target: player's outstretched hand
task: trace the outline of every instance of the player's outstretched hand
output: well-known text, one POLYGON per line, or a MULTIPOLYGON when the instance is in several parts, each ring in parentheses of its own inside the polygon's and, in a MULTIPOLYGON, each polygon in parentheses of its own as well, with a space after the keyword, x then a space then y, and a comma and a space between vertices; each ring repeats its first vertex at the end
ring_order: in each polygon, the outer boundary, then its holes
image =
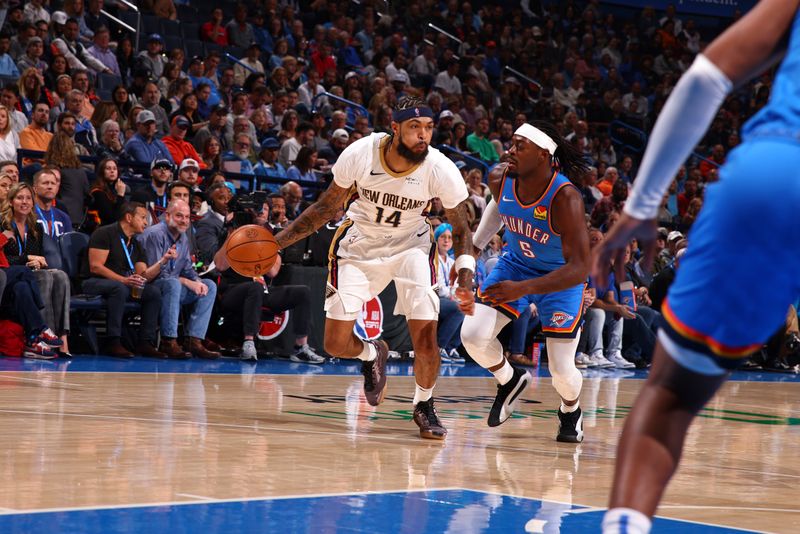
POLYGON ((467 288, 461 287, 456 287, 454 294, 455 300, 461 312, 467 315, 473 315, 475 306, 475 299, 473 291, 467 288))
POLYGON ((656 254, 655 241, 657 229, 655 221, 651 220, 642 220, 636 219, 627 214, 623 213, 607 234, 602 242, 597 245, 593 251, 593 255, 591 275, 597 282, 600 287, 606 288, 612 265, 615 270, 617 280, 625 280, 624 267, 624 259, 625 249, 632 239, 637 239, 644 254, 643 268, 649 270, 656 254))
POLYGON ((499 282, 488 287, 482 294, 482 298, 493 305, 501 304, 513 301, 527 295, 524 285, 520 282, 506 280, 499 282))

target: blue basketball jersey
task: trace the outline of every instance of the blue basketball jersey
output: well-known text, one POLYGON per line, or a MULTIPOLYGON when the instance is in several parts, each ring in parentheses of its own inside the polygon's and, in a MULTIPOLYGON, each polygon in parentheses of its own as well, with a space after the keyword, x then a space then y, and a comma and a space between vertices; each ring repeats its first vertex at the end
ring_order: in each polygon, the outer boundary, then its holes
POLYGON ((744 141, 751 136, 764 136, 791 137, 796 139, 800 131, 800 9, 795 15, 789 31, 791 32, 787 50, 775 77, 767 105, 745 123, 742 129, 742 137, 744 141))
POLYGON ((549 184, 543 195, 531 204, 524 204, 520 202, 516 193, 516 180, 506 175, 503 179, 500 198, 498 202, 498 209, 506 229, 505 235, 508 245, 509 259, 523 268, 547 272, 555 270, 566 263, 563 255, 561 237, 553 228, 551 221, 551 203, 562 187, 573 185, 566 176, 554 171, 549 184))

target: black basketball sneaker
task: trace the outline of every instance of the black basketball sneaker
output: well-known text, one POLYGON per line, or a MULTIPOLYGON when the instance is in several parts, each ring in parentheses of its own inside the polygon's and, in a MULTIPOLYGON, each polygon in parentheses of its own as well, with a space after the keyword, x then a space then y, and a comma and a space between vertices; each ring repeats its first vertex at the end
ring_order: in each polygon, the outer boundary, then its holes
POLYGON ((556 438, 558 442, 581 443, 583 439, 582 412, 578 407, 574 412, 568 413, 563 413, 559 408, 558 412, 559 422, 559 432, 556 438))
POLYGON ((427 401, 420 401, 414 408, 413 419, 420 429, 420 434, 421 438, 442 440, 446 438, 447 431, 443 426, 440 421, 434 405, 434 399, 432 398, 427 401))
POLYGON ((377 353, 376 360, 362 362, 362 373, 364 377, 364 392, 367 402, 373 406, 378 406, 384 399, 386 392, 386 383, 387 381, 385 372, 389 349, 385 341, 379 340, 370 342, 375 346, 377 353))
POLYGON ((517 402, 520 396, 530 383, 532 379, 530 373, 521 369, 512 366, 514 373, 510 381, 503 385, 498 384, 496 397, 489 414, 488 421, 488 426, 493 427, 498 426, 508 419, 513 413, 517 402))

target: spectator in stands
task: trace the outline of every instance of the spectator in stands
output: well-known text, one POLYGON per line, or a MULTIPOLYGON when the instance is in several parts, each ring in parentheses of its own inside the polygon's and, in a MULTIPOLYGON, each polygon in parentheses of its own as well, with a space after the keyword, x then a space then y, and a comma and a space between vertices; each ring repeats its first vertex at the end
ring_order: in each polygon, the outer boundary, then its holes
POLYGON ((656 310, 660 310, 667 295, 669 288, 673 282, 682 257, 686 251, 685 247, 676 251, 674 259, 656 274, 649 287, 648 295, 652 303, 651 307, 656 310))
POLYGON ((221 169, 222 165, 221 155, 222 155, 221 145, 218 139, 214 137, 209 137, 206 142, 202 152, 202 161, 207 169, 214 171, 217 171, 221 169))
POLYGON ((286 140, 281 147, 279 153, 279 162, 285 167, 292 165, 300 149, 305 146, 311 146, 316 133, 312 125, 307 122, 302 122, 297 127, 295 137, 286 140))
POLYGON ((228 46, 228 37, 227 30, 223 24, 223 12, 221 8, 215 8, 212 12, 210 20, 202 25, 200 29, 200 38, 205 41, 215 43, 222 46, 228 46))
POLYGON ((451 59, 447 64, 446 70, 439 72, 436 77, 434 84, 434 87, 439 89, 445 97, 452 95, 461 95, 462 91, 461 82, 457 75, 458 75, 460 64, 457 59, 451 59))
POLYGON ((171 358, 184 358, 186 352, 203 359, 217 359, 220 353, 206 349, 203 344, 216 297, 217 287, 213 281, 206 279, 200 279, 193 266, 191 246, 187 234, 191 227, 189 204, 182 200, 172 200, 167 208, 164 221, 149 227, 136 238, 144 252, 148 264, 154 264, 171 255, 169 260, 163 264, 151 282, 162 293, 162 304, 160 317, 161 339, 159 350, 171 358), (191 311, 184 321, 186 340, 182 349, 177 342, 179 318, 182 307, 191 307, 191 311))
POLYGON ((286 215, 286 205, 285 200, 280 193, 271 193, 268 197, 268 201, 270 209, 269 216, 269 226, 274 232, 284 228, 290 223, 286 215))
POLYGON ((596 187, 597 183, 597 169, 598 168, 591 166, 583 177, 582 185, 580 189, 583 197, 586 213, 592 213, 592 211, 598 201, 603 198, 603 193, 596 187))
POLYGON ((0 175, 6 175, 10 177, 13 184, 19 183, 19 170, 15 161, 6 160, 8 161, 0 161, 0 175))
POLYGON ((23 73, 29 68, 35 68, 42 77, 48 68, 47 62, 43 60, 44 50, 44 42, 40 37, 34 36, 28 40, 26 47, 26 53, 17 60, 17 67, 19 72, 23 73))
POLYGON ((135 236, 142 233, 147 225, 147 210, 141 203, 131 202, 122 207, 119 222, 98 228, 93 232, 89 242, 87 258, 82 269, 83 282, 82 289, 85 294, 104 296, 106 300, 107 339, 104 351, 111 356, 129 358, 134 356, 121 344, 122 326, 126 302, 132 298, 132 292, 136 287, 141 305, 141 325, 137 337, 139 341, 134 349, 137 354, 164 359, 165 354, 155 349, 159 315, 161 307, 161 293, 156 285, 146 283, 156 276, 162 267, 177 255, 172 250, 153 265, 147 266, 146 257, 135 236))
POLYGON ((136 57, 136 62, 137 68, 145 69, 149 72, 152 79, 157 80, 162 76, 166 60, 163 54, 163 38, 158 34, 155 33, 148 36, 146 50, 141 51, 136 57))
POLYGON ((10 121, 9 110, 4 106, 0 104, 0 160, 16 160, 17 147, 20 146, 19 138, 16 132, 13 131, 10 121))
POLYGON ((239 3, 236 7, 233 19, 227 23, 226 27, 228 39, 228 43, 233 46, 245 48, 255 41, 255 36, 252 25, 247 21, 248 15, 247 5, 239 3))
POLYGON ((79 226, 83 220, 85 213, 85 204, 89 190, 89 182, 86 172, 82 167, 77 155, 76 145, 67 132, 60 131, 53 136, 45 156, 45 164, 60 168, 60 176, 61 180, 59 196, 62 201, 71 220, 79 226))
POLYGON ((177 180, 182 183, 189 185, 192 189, 192 191, 199 191, 199 179, 200 164, 197 160, 190 158, 185 158, 179 167, 177 180))
POLYGON ((34 205, 34 193, 31 186, 24 182, 17 184, 10 189, 7 200, 0 209, 3 230, 12 232, 14 239, 9 239, 3 249, 10 265, 24 265, 32 269, 45 304, 43 314, 45 321, 62 340, 62 349, 64 353, 69 354, 66 336, 70 329, 69 316, 70 280, 64 271, 49 268, 44 251, 44 235, 39 231, 33 211, 34 205))
POLYGON ((611 194, 614 184, 618 181, 619 177, 616 167, 611 166, 606 168, 605 172, 601 181, 597 183, 597 188, 602 192, 605 197, 611 194))
POLYGON ((629 184, 633 182, 634 179, 632 167, 633 167, 633 159, 629 156, 623 156, 620 164, 618 168, 619 177, 629 184))
POLYGON ((681 219, 680 227, 683 232, 688 232, 691 227, 694 223, 703 205, 703 199, 700 197, 695 197, 690 201, 686 212, 681 219))
POLYGON ((121 74, 115 53, 109 46, 110 40, 110 34, 109 29, 105 26, 99 26, 96 30, 93 39, 94 44, 88 49, 88 53, 94 57, 116 76, 121 77, 121 74))
POLYGON ((50 109, 48 105, 40 102, 35 104, 31 118, 31 123, 19 133, 19 147, 26 150, 33 150, 42 152, 46 151, 53 136, 47 129, 49 118, 50 109))
POLYGON ((294 181, 288 181, 280 187, 280 192, 284 199, 286 208, 286 215, 289 220, 293 220, 311 204, 304 200, 302 187, 294 181))
MULTIPOLYGON (((336 63, 335 58, 331 55, 333 47, 332 43, 328 41, 324 41, 318 44, 317 50, 311 55, 311 60, 313 68, 317 71, 320 77, 324 78, 326 72, 330 70, 336 70, 336 63)), ((281 57, 287 54, 283 53, 281 57)))
POLYGON ((678 202, 678 213, 682 218, 686 213, 690 203, 693 199, 699 195, 698 190, 698 184, 696 179, 689 177, 684 183, 683 188, 683 192, 678 194, 677 200, 678 202))
MULTIPOLYGON (((263 176, 286 179, 287 175, 287 169, 277 161, 277 156, 280 145, 276 139, 272 138, 267 138, 262 145, 259 154, 259 161, 254 167, 254 173, 258 176, 263 176)), ((266 184, 266 187, 272 192, 277 192, 277 184, 266 184)))
MULTIPOLYGON (((298 87, 298 94, 300 102, 305 105, 308 110, 312 110, 312 102, 316 96, 325 92, 325 88, 320 83, 320 73, 315 69, 311 69, 307 71, 307 80, 298 87)), ((321 108, 328 104, 327 97, 321 97, 316 103, 317 108, 321 108)))
POLYGON ((225 136, 225 129, 227 122, 228 108, 220 104, 211 109, 208 124, 198 130, 192 142, 196 150, 200 151, 204 151, 208 140, 213 137, 219 142, 222 149, 226 149, 228 145, 225 136))
POLYGON ((223 167, 225 171, 243 174, 254 174, 253 166, 249 159, 251 151, 252 145, 250 136, 246 133, 239 133, 234 136, 233 149, 226 152, 222 155, 223 167))
POLYGON ((622 104, 627 113, 631 116, 642 121, 646 118, 648 111, 648 103, 646 98, 642 93, 642 86, 640 82, 634 82, 631 86, 631 91, 622 96, 622 104))
POLYGON ((12 130, 18 135, 28 124, 28 120, 25 114, 19 110, 20 106, 19 99, 19 90, 16 82, 10 82, 5 85, 0 93, 0 104, 6 107, 9 113, 9 118, 12 130))
POLYGON ((114 158, 106 157, 98 162, 95 173, 96 177, 90 188, 90 198, 88 206, 87 216, 94 217, 94 227, 109 225, 120 219, 122 207, 129 189, 124 182, 120 179, 118 163, 114 158))
POLYGON ((160 138, 169 134, 169 119, 164 108, 160 105, 161 95, 158 85, 154 82, 150 81, 145 86, 141 101, 144 108, 152 113, 155 119, 157 128, 156 135, 160 138))
POLYGON ((172 0, 154 0, 153 5, 153 12, 158 18, 162 18, 172 20, 177 20, 177 11, 175 4, 172 0))
POLYGON ((317 181, 317 176, 314 171, 314 167, 317 161, 317 153, 313 148, 307 147, 302 147, 298 153, 293 165, 287 171, 287 176, 290 180, 301 181, 317 181))
POLYGON ((319 151, 319 157, 325 160, 328 165, 333 165, 344 150, 348 145, 350 141, 350 134, 348 134, 347 130, 341 128, 336 130, 332 133, 330 142, 323 151, 319 151))
POLYGON ((70 68, 74 69, 85 70, 92 69, 95 73, 103 72, 113 74, 111 70, 89 53, 83 44, 78 40, 79 34, 79 23, 75 18, 69 18, 63 26, 63 31, 59 31, 58 26, 55 26, 56 37, 51 44, 58 52, 66 58, 70 68))
POLYGON ((439 283, 436 289, 439 297, 440 305, 437 338, 441 358, 445 361, 463 361, 456 348, 461 344, 459 334, 461 325, 464 319, 464 315, 459 309, 453 297, 454 293, 449 278, 450 271, 455 261, 450 254, 453 244, 451 224, 443 223, 438 226, 434 232, 434 239, 436 243, 438 253, 437 276, 439 283))
POLYGON ((34 205, 36 222, 41 226, 45 234, 57 240, 64 233, 73 231, 73 225, 68 214, 54 206, 56 197, 59 191, 60 182, 50 170, 41 170, 34 174, 33 181, 34 205))
POLYGON ((174 165, 172 161, 164 158, 156 159, 151 162, 151 183, 135 191, 130 200, 140 203, 148 210, 149 222, 152 223, 159 220, 166 209, 168 203, 167 184, 173 180, 174 165))
POLYGON ((239 62, 235 63, 233 67, 234 77, 234 83, 239 86, 243 85, 246 78, 250 73, 255 72, 264 74, 265 70, 263 64, 259 61, 260 52, 260 48, 258 44, 252 43, 245 49, 245 56, 239 59, 239 62))
POLYGON ((0 76, 19 78, 20 73, 12 57, 8 54, 10 47, 10 37, 6 34, 0 34, 0 76))
POLYGON ((49 23, 50 21, 50 14, 43 6, 44 0, 29 0, 25 5, 23 11, 23 20, 32 24, 38 21, 43 20, 49 23))
POLYGON ((108 119, 102 123, 99 130, 100 140, 95 150, 95 155, 100 158, 112 158, 118 160, 127 160, 131 159, 124 147, 122 143, 122 136, 120 127, 118 123, 112 119, 108 119))
MULTIPOLYGON (((200 161, 200 157, 192 145, 184 139, 191 125, 189 119, 181 115, 175 115, 171 122, 170 133, 161 140, 171 153, 174 162, 179 165, 187 158, 196 161, 200 161)), ((205 164, 201 164, 202 168, 205 168, 205 164)))
POLYGON ((86 148, 87 152, 91 152, 97 145, 97 135, 94 125, 91 123, 90 118, 83 115, 84 109, 84 104, 86 100, 84 93, 78 89, 73 89, 68 93, 67 98, 66 111, 71 113, 75 118, 75 127, 74 138, 75 142, 86 148))
MULTIPOLYGON (((263 311, 278 313, 288 310, 293 310, 293 324, 295 339, 294 351, 290 356, 291 361, 317 364, 324 363, 324 358, 317 354, 308 344, 309 323, 311 300, 308 285, 271 285, 271 280, 278 275, 281 265, 280 256, 265 277, 247 277, 237 274, 230 268, 224 251, 227 233, 220 233, 221 240, 215 243, 206 253, 214 251, 214 261, 221 274, 220 290, 221 298, 221 309, 226 318, 241 324, 243 339, 241 360, 258 360, 254 340, 255 336, 258 332, 263 311)), ((267 204, 264 209, 269 209, 267 204)))
POLYGON ((160 159, 166 159, 172 164, 174 164, 171 154, 167 147, 160 140, 155 137, 157 128, 155 115, 150 111, 145 109, 139 113, 136 118, 137 132, 126 142, 125 149, 134 161, 142 163, 151 163, 160 159))
POLYGON ((710 156, 710 161, 702 160, 699 165, 700 173, 704 179, 707 179, 712 169, 717 169, 724 164, 726 158, 724 145, 720 144, 717 144, 713 146, 710 156))
POLYGON ((607 227, 609 218, 612 213, 621 214, 628 195, 628 186, 623 180, 616 180, 613 185, 611 195, 605 196, 596 203, 591 213, 591 217, 590 221, 593 227, 602 229, 607 227))
POLYGON ((493 143, 486 138, 489 132, 489 122, 488 118, 482 118, 477 121, 477 126, 475 131, 467 137, 466 143, 468 150, 479 154, 480 158, 489 163, 494 163, 499 161, 499 155, 493 143))

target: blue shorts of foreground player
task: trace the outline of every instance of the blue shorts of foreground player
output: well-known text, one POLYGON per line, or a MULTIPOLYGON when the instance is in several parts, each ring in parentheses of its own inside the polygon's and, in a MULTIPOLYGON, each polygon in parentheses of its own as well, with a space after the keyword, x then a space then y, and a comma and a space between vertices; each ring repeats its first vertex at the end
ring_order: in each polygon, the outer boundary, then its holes
POLYGON ((511 319, 515 319, 532 303, 536 305, 542 326, 542 331, 546 337, 575 338, 582 322, 584 284, 580 284, 559 292, 544 294, 530 295, 514 301, 494 306, 482 300, 483 291, 490 286, 501 281, 522 281, 544 276, 549 273, 524 268, 514 261, 509 253, 501 257, 484 282, 478 292, 478 301, 493 307, 511 319))
POLYGON ((720 181, 707 187, 704 205, 688 236, 689 246, 679 265, 676 277, 663 306, 666 332, 676 344, 708 355, 722 367, 731 368, 760 347, 784 322, 789 305, 800 295, 800 227, 797 210, 800 205, 800 181, 797 170, 800 159, 800 143, 787 138, 757 138, 734 149, 720 171, 720 181))

